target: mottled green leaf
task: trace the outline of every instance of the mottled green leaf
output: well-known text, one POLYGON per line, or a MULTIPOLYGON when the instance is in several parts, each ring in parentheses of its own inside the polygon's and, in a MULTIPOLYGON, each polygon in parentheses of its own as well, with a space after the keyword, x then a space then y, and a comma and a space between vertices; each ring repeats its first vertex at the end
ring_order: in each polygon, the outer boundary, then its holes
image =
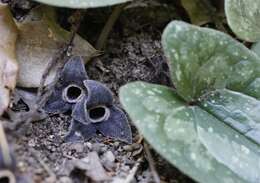
POLYGON ((251 141, 241 133, 233 129, 228 125, 209 113, 196 106, 189 106, 185 104, 172 89, 163 86, 148 84, 141 82, 137 82, 126 85, 120 89, 120 100, 124 107, 139 130, 153 147, 164 157, 182 171, 199 182, 221 183, 260 182, 260 176, 259 172, 260 166, 260 151, 259 146, 251 141))
POLYGON ((107 6, 123 3, 130 1, 132 0, 34 0, 45 4, 46 4, 54 6, 64 7, 73 8, 93 8, 107 6))
POLYGON ((224 89, 225 90, 217 90, 211 93, 206 97, 205 101, 202 102, 200 106, 223 122, 235 129, 248 138, 258 144, 260 144, 260 101, 254 98, 241 93, 228 90, 224 89))
POLYGON ((164 31, 162 40, 164 51, 169 62, 172 79, 176 87, 176 91, 163 86, 147 84, 141 82, 125 85, 120 91, 120 100, 139 130, 153 147, 164 157, 182 171, 198 181, 207 183, 212 182, 260 182, 260 100, 260 59, 255 53, 225 34, 208 28, 202 28, 177 21, 172 21, 164 31))
POLYGON ((229 26, 230 26, 233 31, 238 37, 247 41, 254 42, 260 40, 260 21, 259 23, 260 17, 260 0, 226 0, 225 3, 225 10, 229 26))
POLYGON ((220 89, 227 88, 236 91, 243 92, 259 99, 260 97, 260 60, 258 56, 243 45, 229 36, 221 32, 211 29, 198 27, 179 21, 174 21, 168 25, 163 33, 162 42, 166 56, 168 59, 171 70, 172 79, 176 87, 178 94, 183 97, 187 101, 196 101, 204 94, 216 89, 220 89))
POLYGON ((253 44, 251 48, 252 52, 253 50, 260 58, 260 42, 257 42, 253 44))

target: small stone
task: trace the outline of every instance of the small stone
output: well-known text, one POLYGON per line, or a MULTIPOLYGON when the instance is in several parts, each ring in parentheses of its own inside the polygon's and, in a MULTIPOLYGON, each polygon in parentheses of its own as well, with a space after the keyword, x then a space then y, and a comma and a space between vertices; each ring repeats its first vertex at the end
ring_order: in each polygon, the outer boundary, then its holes
POLYGON ((108 148, 106 147, 108 146, 104 146, 99 150, 104 153, 105 152, 106 152, 108 148))
POLYGON ((71 179, 69 177, 63 176, 65 177, 61 177, 58 182, 59 183, 73 183, 71 179))
POLYGON ((21 161, 20 160, 17 164, 18 169, 22 172, 26 171, 26 167, 24 163, 21 161))
POLYGON ((70 149, 74 150, 78 153, 82 153, 84 151, 84 147, 82 143, 72 143, 70 149))
POLYGON ((127 166, 123 166, 122 168, 123 169, 121 170, 126 172, 130 170, 130 167, 126 165, 127 166))
POLYGON ((127 145, 123 146, 123 149, 126 151, 132 151, 133 150, 133 146, 131 145, 127 145))
POLYGON ((56 178, 51 176, 49 178, 48 176, 45 180, 45 182, 51 183, 55 183, 56 182, 56 178))
POLYGON ((51 135, 49 136, 51 140, 52 139, 54 138, 54 135, 51 135))
POLYGON ((31 147, 35 147, 36 145, 35 140, 34 139, 30 139, 28 143, 29 146, 31 147))
POLYGON ((116 167, 115 160, 116 160, 115 155, 111 152, 113 151, 108 151, 104 153, 102 157, 102 163, 105 168, 110 171, 114 171, 112 170, 116 167))
POLYGON ((98 152, 98 153, 101 152, 102 145, 99 143, 96 143, 92 144, 92 150, 98 152))
POLYGON ((85 144, 91 151, 93 147, 92 144, 93 143, 87 142, 86 142, 85 144))
POLYGON ((108 151, 104 153, 103 158, 105 161, 114 162, 115 161, 115 157, 113 153, 110 151, 108 151))
POLYGON ((121 144, 119 142, 114 142, 114 147, 117 147, 121 144))

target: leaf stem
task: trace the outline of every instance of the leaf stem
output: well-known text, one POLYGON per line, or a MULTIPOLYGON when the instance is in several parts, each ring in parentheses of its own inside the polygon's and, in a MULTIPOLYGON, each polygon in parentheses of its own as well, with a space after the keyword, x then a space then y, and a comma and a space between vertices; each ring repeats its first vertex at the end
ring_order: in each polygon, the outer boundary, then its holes
POLYGON ((124 9, 124 7, 129 3, 125 3, 123 4, 117 5, 113 10, 112 14, 109 17, 105 25, 102 30, 98 39, 95 46, 97 48, 95 49, 101 50, 105 48, 107 41, 109 35, 112 30, 114 25, 121 13, 124 9))

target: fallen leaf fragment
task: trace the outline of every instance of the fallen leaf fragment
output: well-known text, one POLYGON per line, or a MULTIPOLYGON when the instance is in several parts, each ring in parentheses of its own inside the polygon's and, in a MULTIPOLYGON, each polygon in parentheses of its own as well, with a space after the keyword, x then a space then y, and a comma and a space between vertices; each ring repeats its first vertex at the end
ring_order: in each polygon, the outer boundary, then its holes
MULTIPOLYGON (((67 43, 70 37, 70 33, 59 26, 55 21, 55 13, 52 8, 47 7, 43 6, 32 10, 31 15, 24 22, 17 24, 19 31, 17 43, 17 58, 20 68, 18 79, 18 86, 25 87, 39 87, 41 78, 44 71, 50 61, 58 54, 61 49, 63 45, 67 43)), ((76 35, 74 39, 73 46, 72 55, 82 56, 85 62, 94 56, 99 54, 97 50, 92 47, 89 43, 78 35, 76 35)), ((46 84, 50 83, 54 78, 57 68, 56 66, 52 70, 47 80, 46 84)))
POLYGON ((31 119, 31 121, 39 121, 44 119, 47 118, 47 114, 42 110, 40 109, 35 112, 33 109, 34 106, 37 98, 36 93, 34 93, 27 91, 19 89, 15 89, 13 93, 13 99, 10 103, 10 108, 7 109, 7 113, 11 121, 18 122, 24 121, 30 117, 31 119))
POLYGON ((72 170, 78 169, 84 172, 85 176, 96 182, 104 181, 108 181, 110 178, 104 168, 101 163, 101 161, 97 153, 98 152, 89 152, 86 158, 80 159, 71 160, 67 162, 67 166, 65 172, 67 172, 67 174, 69 174, 74 171, 72 170))
POLYGON ((0 115, 2 114, 4 110, 8 107, 10 90, 14 89, 14 88, 16 84, 16 79, 18 68, 18 66, 16 60, 15 48, 17 36, 17 28, 15 24, 10 11, 8 7, 0 2, 0 58, 0 115))

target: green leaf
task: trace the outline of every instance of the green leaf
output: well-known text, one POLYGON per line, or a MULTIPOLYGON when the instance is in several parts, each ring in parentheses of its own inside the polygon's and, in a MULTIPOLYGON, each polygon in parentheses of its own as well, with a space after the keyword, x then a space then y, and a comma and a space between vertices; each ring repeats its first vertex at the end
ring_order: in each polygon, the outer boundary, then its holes
POLYGON ((226 34, 206 28, 202 28, 177 21, 173 21, 166 28, 163 34, 162 42, 164 50, 169 62, 172 79, 176 87, 176 91, 166 87, 139 82, 126 85, 120 91, 120 100, 124 107, 139 130, 153 147, 164 157, 179 169, 199 182, 260 182, 260 100, 260 58, 253 52, 226 34))
POLYGON ((98 7, 109 6, 117 4, 124 3, 129 1, 131 0, 34 0, 45 4, 46 4, 54 6, 62 7, 73 8, 96 8, 98 7))
POLYGON ((230 26, 233 31, 238 37, 247 41, 254 42, 260 40, 260 25, 259 21, 260 17, 260 0, 226 0, 225 3, 225 10, 229 26, 230 26))
POLYGON ((167 59, 168 58, 172 79, 176 87, 178 94, 187 101, 196 101, 204 94, 217 89, 227 88, 236 91, 243 92, 259 99, 260 97, 260 60, 258 56, 243 45, 222 32, 206 28, 202 28, 178 21, 174 21, 166 27, 162 37, 162 42, 167 59))
POLYGON ((241 93, 228 90, 224 89, 225 90, 217 90, 213 92, 208 95, 206 100, 202 102, 200 106, 223 122, 230 126, 238 131, 246 137, 258 144, 260 144, 260 101, 252 97, 245 95, 241 93))
POLYGON ((252 52, 253 50, 260 58, 260 42, 257 42, 253 44, 251 48, 252 52))
POLYGON ((153 147, 164 157, 182 171, 197 181, 200 182, 222 183, 231 182, 237 183, 242 182, 260 182, 260 177, 259 171, 260 167, 260 152, 259 145, 255 144, 242 134, 221 121, 219 119, 197 106, 189 106, 185 104, 172 89, 163 86, 148 84, 141 82, 137 82, 126 85, 120 89, 120 100, 124 107, 139 130, 153 147))

